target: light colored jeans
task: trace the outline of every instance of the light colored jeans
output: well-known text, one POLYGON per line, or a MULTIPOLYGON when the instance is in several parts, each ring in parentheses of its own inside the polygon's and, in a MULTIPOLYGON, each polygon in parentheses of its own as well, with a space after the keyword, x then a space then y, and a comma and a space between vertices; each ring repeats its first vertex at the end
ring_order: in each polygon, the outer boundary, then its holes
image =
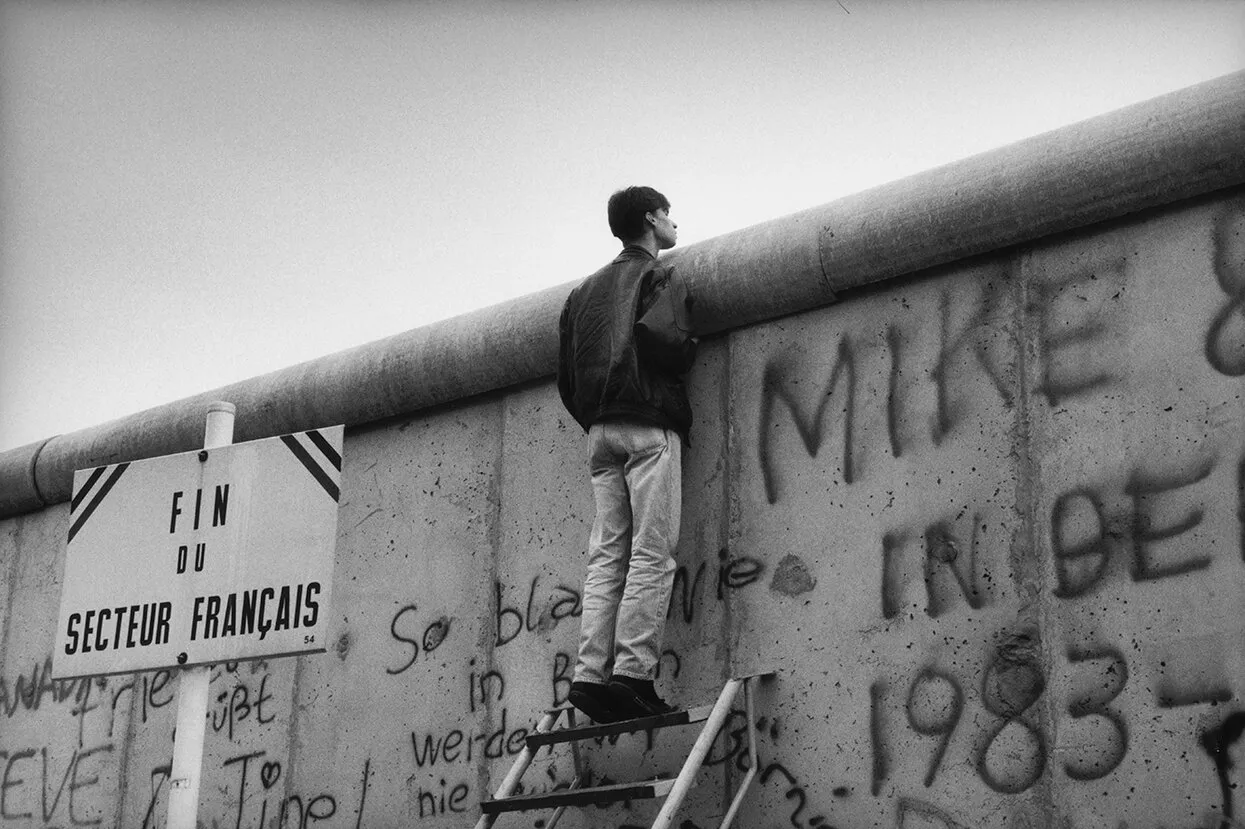
POLYGON ((606 683, 612 673, 643 680, 653 679, 660 656, 666 616, 676 568, 674 557, 681 522, 681 439, 676 433, 658 427, 620 423, 597 423, 588 433, 590 465, 596 512, 591 534, 582 604, 581 634, 574 681, 606 683))

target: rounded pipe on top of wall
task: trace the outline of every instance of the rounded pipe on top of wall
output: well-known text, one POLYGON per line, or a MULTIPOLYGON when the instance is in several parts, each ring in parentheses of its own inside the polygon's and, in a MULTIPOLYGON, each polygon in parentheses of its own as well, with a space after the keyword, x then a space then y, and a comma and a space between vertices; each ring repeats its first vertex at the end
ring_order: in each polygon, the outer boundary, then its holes
MULTIPOLYGON (((697 300, 697 320, 707 335, 832 303, 838 292, 1245 183, 1245 74, 1244 70, 816 207, 675 250, 664 257, 685 275, 697 300)), ((356 425, 411 412, 549 376, 556 370, 558 312, 574 281, 539 292, 85 429, 0 453, 0 517, 14 516, 69 499, 73 470, 197 449, 202 439, 202 414, 209 402, 224 399, 237 404, 237 442, 341 423, 356 425)))

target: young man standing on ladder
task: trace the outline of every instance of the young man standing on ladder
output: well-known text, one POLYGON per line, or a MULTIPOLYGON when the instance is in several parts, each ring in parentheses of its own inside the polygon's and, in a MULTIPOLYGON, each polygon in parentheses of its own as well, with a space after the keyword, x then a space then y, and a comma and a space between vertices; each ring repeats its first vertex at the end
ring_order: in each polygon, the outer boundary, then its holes
POLYGON ((572 290, 560 316, 559 392, 568 411, 587 433, 589 461, 596 510, 589 545, 578 656, 568 701, 597 722, 612 722, 676 710, 657 695, 653 683, 661 651, 664 628, 676 566, 674 557, 681 521, 681 457, 693 417, 681 375, 690 368, 696 343, 689 330, 687 289, 657 259, 658 252, 674 246, 678 235, 667 198, 650 187, 630 187, 612 194, 608 204, 609 227, 625 246, 615 259, 572 290))

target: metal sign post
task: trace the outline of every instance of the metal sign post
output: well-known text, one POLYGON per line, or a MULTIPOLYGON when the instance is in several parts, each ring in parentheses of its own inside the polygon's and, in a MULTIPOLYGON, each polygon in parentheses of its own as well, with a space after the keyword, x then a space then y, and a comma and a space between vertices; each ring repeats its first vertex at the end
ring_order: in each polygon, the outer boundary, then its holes
MULTIPOLYGON (((169 798, 168 829, 196 829, 211 668, 206 664, 181 669, 179 677, 176 724, 169 798)), ((212 402, 208 408, 205 431, 204 452, 232 444, 236 406, 227 402, 212 402)))

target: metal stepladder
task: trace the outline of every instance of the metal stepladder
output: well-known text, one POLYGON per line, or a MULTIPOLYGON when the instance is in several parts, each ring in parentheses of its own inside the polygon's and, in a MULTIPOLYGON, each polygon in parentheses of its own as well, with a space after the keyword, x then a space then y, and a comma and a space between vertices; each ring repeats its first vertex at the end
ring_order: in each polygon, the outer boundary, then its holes
POLYGON ((714 704, 648 717, 601 725, 575 726, 575 709, 568 707, 556 708, 545 713, 492 798, 481 802, 481 816, 474 829, 490 829, 501 813, 553 809, 553 814, 545 824, 546 829, 554 829, 565 808, 637 799, 666 797, 651 829, 669 829, 718 733, 730 715, 731 707, 739 692, 743 690, 747 723, 749 767, 719 827, 728 829, 740 808, 744 796, 757 773, 756 720, 754 713, 754 686, 762 677, 774 675, 772 670, 734 677, 726 682, 714 704), (678 775, 672 778, 578 789, 578 776, 569 789, 540 794, 512 796, 540 747, 620 734, 698 723, 704 723, 678 775), (554 729, 564 711, 568 717, 568 728, 554 729))

